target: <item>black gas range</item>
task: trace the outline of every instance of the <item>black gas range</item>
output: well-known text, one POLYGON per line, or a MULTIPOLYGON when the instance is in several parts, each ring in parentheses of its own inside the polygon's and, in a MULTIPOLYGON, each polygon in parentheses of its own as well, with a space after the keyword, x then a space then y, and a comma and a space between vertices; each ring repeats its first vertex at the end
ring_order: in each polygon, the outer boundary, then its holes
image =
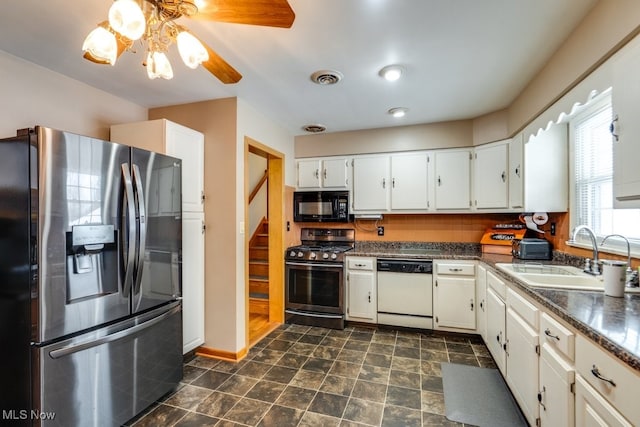
POLYGON ((287 322, 340 329, 344 329, 344 259, 347 253, 355 247, 355 230, 348 229, 303 228, 301 232, 301 245, 288 248, 285 253, 286 295, 285 311, 287 322))

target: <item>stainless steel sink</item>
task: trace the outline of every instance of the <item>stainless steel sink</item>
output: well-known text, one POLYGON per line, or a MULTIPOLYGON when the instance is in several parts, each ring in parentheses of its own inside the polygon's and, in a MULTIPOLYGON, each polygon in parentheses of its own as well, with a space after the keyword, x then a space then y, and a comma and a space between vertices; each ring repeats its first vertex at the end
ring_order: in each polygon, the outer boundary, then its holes
MULTIPOLYGON (((567 266, 536 264, 520 263, 516 264, 502 263, 497 263, 496 267, 508 274, 530 286, 566 289, 604 291, 604 285, 602 276, 592 276, 575 267, 567 266)), ((640 293, 640 288, 625 288, 626 292, 640 293)))

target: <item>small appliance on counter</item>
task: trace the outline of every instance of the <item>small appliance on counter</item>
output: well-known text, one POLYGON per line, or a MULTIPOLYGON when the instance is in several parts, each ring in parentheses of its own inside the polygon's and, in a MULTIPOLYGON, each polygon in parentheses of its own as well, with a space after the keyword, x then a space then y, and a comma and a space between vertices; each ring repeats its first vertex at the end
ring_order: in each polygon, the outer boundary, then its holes
POLYGON ((523 238, 526 232, 524 224, 515 223, 513 224, 496 224, 493 228, 487 229, 480 242, 482 246, 482 252, 486 253, 503 254, 508 255, 512 253, 512 242, 523 238))
POLYGON ((512 257, 525 260, 552 260, 552 246, 550 242, 544 239, 538 238, 524 238, 520 240, 513 240, 512 245, 512 257))

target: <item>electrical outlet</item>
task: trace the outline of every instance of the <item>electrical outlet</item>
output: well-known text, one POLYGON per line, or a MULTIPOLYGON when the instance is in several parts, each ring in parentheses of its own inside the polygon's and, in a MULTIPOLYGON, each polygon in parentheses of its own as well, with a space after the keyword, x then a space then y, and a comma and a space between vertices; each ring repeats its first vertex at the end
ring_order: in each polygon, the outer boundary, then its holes
POLYGON ((551 223, 550 226, 550 234, 553 236, 557 235, 556 234, 556 223, 551 223))
POLYGON ((382 226, 378 226, 377 228, 377 232, 378 236, 384 236, 384 227, 382 226))

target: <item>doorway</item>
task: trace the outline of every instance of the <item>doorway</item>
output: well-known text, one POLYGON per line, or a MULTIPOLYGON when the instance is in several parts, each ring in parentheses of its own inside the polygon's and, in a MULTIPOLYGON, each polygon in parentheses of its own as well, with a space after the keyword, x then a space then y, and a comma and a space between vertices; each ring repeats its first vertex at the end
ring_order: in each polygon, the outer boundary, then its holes
POLYGON ((284 246, 284 154, 245 136, 245 223, 246 231, 245 238, 246 330, 247 349, 251 347, 284 321, 284 264, 283 260, 284 246), (252 209, 252 203, 260 203, 263 196, 266 206, 257 208, 259 214, 255 214, 256 208, 252 209))

